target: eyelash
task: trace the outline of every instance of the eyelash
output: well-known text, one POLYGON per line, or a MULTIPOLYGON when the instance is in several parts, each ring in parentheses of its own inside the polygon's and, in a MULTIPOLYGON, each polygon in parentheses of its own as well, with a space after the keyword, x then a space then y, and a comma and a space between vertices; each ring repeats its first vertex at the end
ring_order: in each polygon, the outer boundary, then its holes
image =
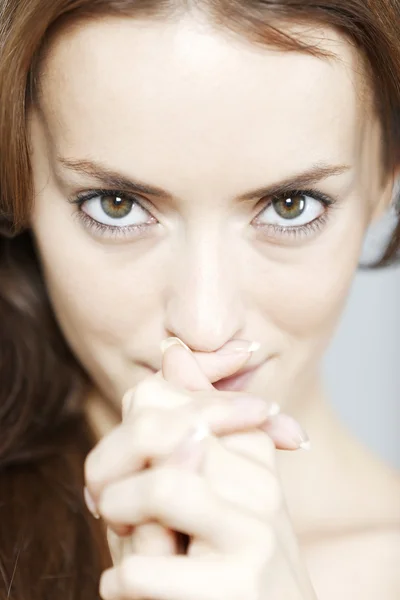
POLYGON ((303 238, 314 233, 321 231, 329 219, 331 210, 337 206, 338 199, 329 196, 316 189, 294 189, 278 196, 273 196, 259 213, 256 218, 260 215, 275 202, 291 196, 304 196, 318 201, 324 206, 325 210, 320 216, 306 224, 297 226, 283 226, 275 224, 266 224, 254 225, 259 229, 267 235, 272 231, 275 235, 288 237, 295 239, 303 238))
POLYGON ((94 198, 104 196, 118 196, 128 200, 132 201, 132 205, 136 204, 149 213, 147 208, 134 196, 118 190, 95 189, 90 191, 79 194, 74 197, 69 199, 70 203, 78 205, 79 210, 74 216, 79 220, 90 230, 102 235, 107 235, 113 238, 121 238, 128 237, 133 234, 140 235, 148 230, 149 224, 132 225, 124 227, 120 227, 103 224, 95 220, 85 213, 81 208, 84 203, 94 198))
MULTIPOLYGON (((259 213, 256 215, 255 219, 258 217, 275 202, 291 196, 302 196, 309 197, 320 202, 325 207, 325 211, 321 216, 306 224, 298 226, 283 226, 275 224, 265 224, 255 225, 255 228, 267 234, 272 231, 275 235, 282 236, 288 236, 295 239, 307 236, 322 230, 329 218, 331 209, 335 207, 337 200, 317 190, 301 189, 303 190, 288 190, 288 192, 279 196, 272 197, 259 213)), ((74 197, 69 199, 70 203, 78 205, 79 210, 75 215, 87 228, 102 235, 107 235, 116 238, 127 237, 132 234, 140 235, 148 230, 149 224, 144 224, 121 227, 107 225, 94 220, 81 209, 82 205, 86 202, 94 198, 104 196, 120 196, 135 203, 145 210, 147 210, 145 206, 134 196, 118 190, 95 189, 90 191, 79 194, 74 197)))

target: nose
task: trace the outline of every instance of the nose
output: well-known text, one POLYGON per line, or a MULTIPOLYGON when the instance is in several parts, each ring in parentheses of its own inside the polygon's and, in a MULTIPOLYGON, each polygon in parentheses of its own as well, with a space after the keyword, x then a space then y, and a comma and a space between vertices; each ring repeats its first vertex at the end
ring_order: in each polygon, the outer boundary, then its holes
POLYGON ((212 352, 218 349, 231 339, 240 337, 244 329, 245 321, 245 311, 241 300, 240 275, 237 262, 234 255, 234 245, 229 247, 228 242, 215 232, 205 231, 191 239, 187 237, 184 243, 173 257, 172 275, 169 281, 165 312, 165 334, 178 337, 194 351, 212 352))

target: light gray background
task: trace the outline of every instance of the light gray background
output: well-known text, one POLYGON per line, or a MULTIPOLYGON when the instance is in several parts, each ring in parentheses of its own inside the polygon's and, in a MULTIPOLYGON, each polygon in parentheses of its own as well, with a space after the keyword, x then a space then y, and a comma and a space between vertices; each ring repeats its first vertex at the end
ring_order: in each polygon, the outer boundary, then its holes
MULTIPOLYGON (((381 270, 365 272, 359 271, 356 275, 347 306, 345 310, 336 335, 327 353, 324 364, 324 373, 326 385, 335 409, 345 423, 350 427, 354 434, 390 464, 400 470, 400 266, 381 270)), ((394 226, 393 214, 389 213, 367 236, 362 260, 375 258, 394 226)))

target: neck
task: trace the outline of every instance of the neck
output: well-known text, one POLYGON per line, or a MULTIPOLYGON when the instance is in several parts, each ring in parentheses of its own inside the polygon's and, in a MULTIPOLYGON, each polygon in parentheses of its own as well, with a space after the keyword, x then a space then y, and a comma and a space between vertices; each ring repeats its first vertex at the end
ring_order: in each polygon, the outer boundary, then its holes
POLYGON ((290 414, 296 418, 309 434, 311 445, 311 451, 278 452, 277 458, 278 470, 287 502, 287 507, 296 532, 303 543, 311 543, 325 537, 335 535, 339 531, 356 532, 375 523, 382 524, 385 519, 382 510, 386 512, 389 523, 398 512, 394 502, 389 497, 377 503, 376 495, 370 493, 371 481, 382 485, 382 489, 393 477, 393 471, 385 465, 342 424, 329 403, 319 379, 315 384, 313 390, 303 398, 302 404, 290 410, 290 414))

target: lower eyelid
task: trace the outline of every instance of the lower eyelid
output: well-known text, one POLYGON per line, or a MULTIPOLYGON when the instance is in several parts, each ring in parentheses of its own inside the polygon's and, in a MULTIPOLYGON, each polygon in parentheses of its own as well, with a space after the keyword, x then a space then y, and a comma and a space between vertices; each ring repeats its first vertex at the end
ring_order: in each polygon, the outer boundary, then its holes
POLYGON ((102 235, 106 237, 114 238, 135 237, 140 235, 143 236, 153 224, 143 224, 126 226, 120 227, 107 225, 95 220, 82 210, 79 210, 74 214, 74 218, 81 222, 81 223, 87 230, 91 231, 100 236, 102 235))
MULTIPOLYGON (((144 235, 151 227, 158 223, 157 219, 149 213, 149 220, 145 223, 136 225, 116 226, 105 224, 95 220, 82 210, 82 205, 92 198, 86 198, 74 202, 78 208, 74 215, 87 229, 96 230, 98 234, 115 238, 119 237, 123 237, 144 235)), ((280 237, 292 237, 305 236, 321 230, 330 216, 330 211, 336 204, 336 202, 329 203, 320 201, 325 209, 321 216, 312 221, 303 225, 285 226, 276 224, 260 223, 254 223, 253 227, 260 231, 260 235, 280 237)), ((270 202, 257 214, 262 214, 272 203, 270 202)), ((150 212, 139 203, 138 203, 143 210, 150 212)))
POLYGON ((329 218, 328 211, 325 211, 321 216, 307 224, 296 226, 287 226, 287 227, 274 224, 260 224, 255 226, 259 232, 261 237, 271 238, 272 237, 284 239, 285 238, 295 238, 304 237, 320 232, 327 222, 329 218))

